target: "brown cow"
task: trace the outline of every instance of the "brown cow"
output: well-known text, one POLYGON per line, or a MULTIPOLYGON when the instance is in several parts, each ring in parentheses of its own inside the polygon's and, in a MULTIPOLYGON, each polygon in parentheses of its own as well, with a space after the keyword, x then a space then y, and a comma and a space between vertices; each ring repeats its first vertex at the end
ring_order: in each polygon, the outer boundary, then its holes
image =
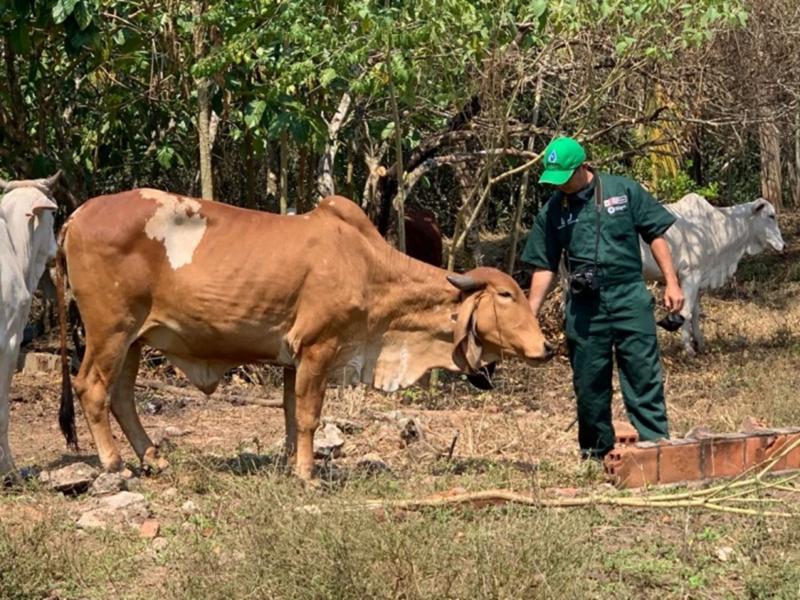
POLYGON ((433 266, 442 266, 443 256, 443 250, 442 235, 434 213, 427 209, 407 206, 405 210, 405 216, 406 254, 433 266))
MULTIPOLYGON (((143 463, 156 469, 166 466, 141 424, 134 406, 134 384, 144 343, 161 350, 199 389, 212 394, 226 370, 247 362, 265 362, 285 367, 284 402, 287 453, 301 479, 311 478, 313 464, 312 444, 328 379, 360 381, 390 392, 412 384, 431 367, 470 372, 507 354, 534 361, 547 357, 550 351, 518 285, 502 272, 484 267, 459 276, 402 255, 383 240, 361 209, 344 197, 326 197, 315 210, 303 215, 281 216, 145 189, 89 199, 66 223, 59 237, 62 270, 66 269, 85 326, 86 352, 74 385, 104 468, 118 470, 123 463, 109 428, 109 407, 143 463)), ((70 442, 75 442, 71 398, 62 398, 62 427, 70 442)))

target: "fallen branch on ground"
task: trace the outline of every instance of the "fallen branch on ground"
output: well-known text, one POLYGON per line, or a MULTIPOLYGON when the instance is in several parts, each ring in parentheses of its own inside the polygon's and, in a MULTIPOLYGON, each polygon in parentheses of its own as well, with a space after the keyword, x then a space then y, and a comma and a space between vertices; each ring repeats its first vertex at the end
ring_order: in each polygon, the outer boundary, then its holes
MULTIPOLYGON (((353 510, 388 510, 411 511, 450 506, 479 508, 510 504, 540 508, 567 508, 597 506, 612 506, 649 509, 694 508, 741 515, 769 517, 800 518, 800 510, 779 511, 732 506, 733 503, 770 504, 785 502, 792 500, 791 506, 798 506, 797 499, 800 489, 790 484, 800 478, 800 471, 770 480, 764 479, 770 470, 786 455, 800 445, 800 438, 760 465, 753 467, 758 473, 748 479, 735 479, 712 487, 675 494, 664 493, 655 495, 625 496, 594 495, 570 498, 543 498, 502 489, 493 489, 475 492, 438 493, 427 498, 404 500, 370 500, 350 505, 353 510), (783 497, 764 497, 765 493, 783 492, 783 497), (724 496, 720 494, 737 490, 724 496)), ((321 513, 324 508, 318 505, 305 505, 298 509, 313 513, 321 513)))
MULTIPOLYGON (((211 397, 198 390, 190 388, 176 386, 152 380, 141 380, 136 382, 136 387, 153 390, 166 393, 201 399, 211 397)), ((220 392, 212 397, 234 404, 246 404, 272 408, 283 408, 283 400, 268 400, 250 395, 223 393, 225 392, 220 392)))

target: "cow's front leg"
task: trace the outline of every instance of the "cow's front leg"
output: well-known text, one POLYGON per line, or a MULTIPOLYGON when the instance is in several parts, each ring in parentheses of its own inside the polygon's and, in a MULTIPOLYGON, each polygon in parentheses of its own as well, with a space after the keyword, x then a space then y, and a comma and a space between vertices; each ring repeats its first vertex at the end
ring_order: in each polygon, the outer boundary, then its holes
POLYGON ((5 477, 11 475, 15 469, 9 443, 8 434, 10 419, 10 399, 9 399, 11 380, 16 360, 12 360, 11 356, 16 356, 16 352, 10 352, 0 359, 0 487, 5 477))
POLYGON ((335 353, 333 346, 329 344, 320 344, 303 349, 296 375, 295 389, 296 393, 296 411, 295 415, 297 444, 297 455, 295 467, 295 473, 300 479, 307 480, 311 479, 314 465, 313 448, 313 438, 320 421, 320 417, 328 375, 328 368, 335 353))
POLYGON ((8 438, 9 418, 9 399, 7 390, 0 390, 0 486, 2 486, 3 479, 14 471, 14 465, 11 454, 8 438))

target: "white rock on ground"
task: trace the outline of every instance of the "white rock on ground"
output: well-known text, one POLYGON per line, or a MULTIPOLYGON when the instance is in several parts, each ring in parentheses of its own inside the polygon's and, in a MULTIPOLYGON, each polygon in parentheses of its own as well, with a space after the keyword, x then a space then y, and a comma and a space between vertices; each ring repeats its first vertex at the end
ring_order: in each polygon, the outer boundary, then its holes
POLYGON ((150 516, 150 511, 143 494, 133 492, 123 491, 113 495, 94 498, 87 503, 83 512, 77 522, 77 526, 82 529, 103 528, 127 525, 138 527, 150 516))
POLYGON ((327 423, 324 427, 317 430, 314 437, 314 454, 317 458, 338 457, 341 453, 341 449, 344 444, 344 440, 342 432, 337 426, 331 423, 327 423))
POLYGON ((77 462, 58 469, 47 471, 43 471, 40 475, 40 480, 50 488, 65 493, 78 494, 86 491, 98 475, 98 470, 94 467, 86 463, 81 462, 77 462))
POLYGON ((89 489, 89 494, 95 496, 99 496, 111 494, 127 489, 127 480, 119 473, 102 473, 94 480, 89 489))

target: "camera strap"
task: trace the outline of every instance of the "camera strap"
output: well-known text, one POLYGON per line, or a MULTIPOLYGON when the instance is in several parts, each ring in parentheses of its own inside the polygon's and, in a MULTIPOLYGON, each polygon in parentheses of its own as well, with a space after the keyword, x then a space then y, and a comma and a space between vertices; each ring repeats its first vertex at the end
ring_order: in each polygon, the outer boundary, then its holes
POLYGON ((595 225, 595 242, 594 265, 597 269, 599 254, 600 226, 602 205, 603 199, 601 182, 599 174, 593 169, 591 169, 595 182, 595 225))
MULTIPOLYGON (((590 168, 595 184, 594 194, 595 208, 595 249, 593 262, 593 266, 597 268, 599 256, 600 227, 603 198, 600 176, 594 168, 590 168)), ((565 260, 565 264, 568 272, 572 271, 568 249, 565 246, 564 250, 565 260)))

